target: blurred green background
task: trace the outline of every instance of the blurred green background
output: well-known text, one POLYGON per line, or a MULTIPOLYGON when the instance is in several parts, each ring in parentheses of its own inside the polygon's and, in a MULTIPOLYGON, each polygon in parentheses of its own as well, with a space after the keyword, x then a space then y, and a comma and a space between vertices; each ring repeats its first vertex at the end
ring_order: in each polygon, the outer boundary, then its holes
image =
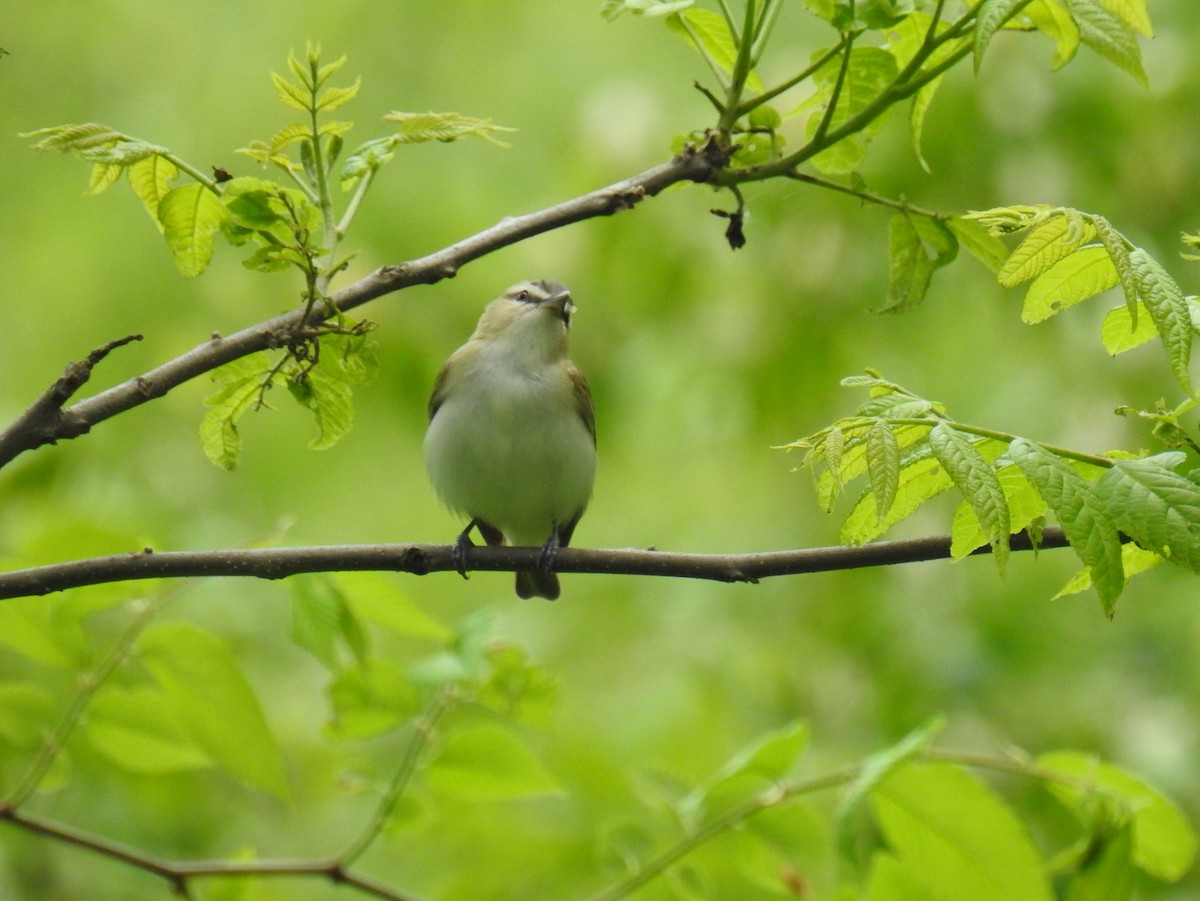
MULTIPOLYGON (((245 459, 231 474, 206 462, 195 434, 211 384, 203 378, 67 443, 25 455, 0 475, 0 556, 46 561, 135 548, 202 549, 241 545, 288 525, 287 544, 451 540, 462 525, 439 507, 424 478, 421 450, 427 393, 444 358, 468 335, 484 303, 514 281, 549 276, 570 285, 579 308, 572 346, 596 393, 601 464, 593 503, 575 535, 578 546, 733 552, 836 544, 839 521, 818 511, 810 481, 777 446, 821 427, 859 402, 837 381, 868 366, 947 406, 960 419, 1091 452, 1153 445, 1143 425, 1110 415, 1116 405, 1178 401, 1161 351, 1151 345, 1112 361, 1098 340, 1105 303, 1085 305, 1034 329, 1019 322, 1020 292, 1001 290, 983 267, 966 256, 938 275, 926 304, 904 315, 874 316, 886 286, 886 212, 797 183, 748 186, 748 246, 732 253, 710 208, 732 205, 705 187, 677 187, 625 214, 536 238, 468 265, 454 280, 378 299, 361 312, 379 324, 381 377, 356 393, 356 428, 331 451, 308 452, 313 425, 288 400, 244 422, 245 459)), ((74 359, 133 331, 147 340, 118 350, 96 371, 89 393, 296 304, 296 280, 246 271, 226 246, 199 280, 183 281, 138 201, 124 188, 84 199, 87 169, 76 160, 35 154, 15 133, 68 122, 97 121, 168 146, 193 163, 253 175, 254 164, 231 151, 289 122, 267 79, 312 38, 364 79, 347 145, 386 131, 377 117, 391 110, 453 110, 517 128, 508 150, 472 141, 407 148, 381 175, 345 247, 360 250, 343 282, 381 265, 423 255, 512 215, 541 208, 628 176, 666 159, 673 135, 710 124, 710 107, 690 83, 708 74, 689 48, 654 21, 602 21, 598 2, 154 2, 11 2, 0 14, 0 254, 6 275, 0 366, 0 419, 11 420, 74 359)), ((793 578, 740 586, 606 576, 566 576, 560 603, 518 602, 508 575, 397 577, 419 606, 450 625, 479 609, 559 677, 560 700, 536 742, 567 796, 453 810, 422 834, 385 838, 363 866, 431 899, 580 897, 604 882, 593 858, 595 835, 641 815, 636 773, 664 771, 695 783, 752 737, 798 718, 812 723, 811 774, 835 768, 887 745, 939 713, 948 719, 944 745, 974 750, 1082 748, 1142 774, 1200 818, 1200 626, 1195 578, 1166 567, 1134 580, 1110 623, 1091 594, 1050 600, 1078 565, 1069 551, 1017 556, 1002 579, 987 558, 793 578)), ((1200 6, 1190 0, 1152 2, 1157 37, 1143 44, 1150 91, 1085 49, 1064 71, 1050 72, 1051 42, 1039 36, 1000 35, 976 78, 962 65, 947 78, 925 124, 926 174, 915 161, 904 115, 889 120, 862 171, 870 189, 951 213, 1013 203, 1064 204, 1103 214, 1195 288, 1196 270, 1176 261, 1179 232, 1197 229, 1200 6)), ((168 612, 218 630, 236 646, 289 758, 297 798, 286 806, 207 774, 132 781, 77 753, 70 785, 36 800, 36 810, 171 857, 324 855, 340 847, 371 802, 338 790, 343 772, 388 773, 389 738, 347 747, 322 740, 324 671, 288 642, 288 586, 223 580, 187 590, 168 612)), ((0 896, 17 899, 166 897, 156 879, 4 828, 0 832, 0 896)), ((831 36, 797 1, 785 9, 765 80, 791 74, 831 36)), ((898 529, 897 536, 945 533, 953 507, 950 498, 898 529)), ((1041 817, 1051 844, 1062 824, 1027 784, 998 786, 1041 817)), ((283 883, 246 897, 328 897, 326 884, 283 883)), ((1170 889, 1146 885, 1145 897, 1196 897, 1200 878, 1170 889)), ((23 665, 0 649, 0 680, 23 665)), ((202 897, 243 897, 214 882, 202 897)))

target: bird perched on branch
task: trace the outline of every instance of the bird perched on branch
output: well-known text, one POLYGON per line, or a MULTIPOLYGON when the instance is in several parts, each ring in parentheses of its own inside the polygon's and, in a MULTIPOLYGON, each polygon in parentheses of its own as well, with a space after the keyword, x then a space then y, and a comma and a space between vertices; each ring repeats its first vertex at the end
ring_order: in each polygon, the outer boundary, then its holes
POLYGON ((568 357, 568 335, 574 307, 569 290, 554 280, 537 280, 514 285, 487 306, 469 340, 452 354, 438 375, 429 405, 430 422, 424 444, 429 478, 445 506, 470 520, 453 547, 459 571, 465 576, 464 559, 472 528, 477 528, 487 544, 542 547, 537 569, 516 572, 516 592, 521 597, 558 598, 561 589, 552 564, 559 548, 567 546, 591 496, 596 462, 594 406, 585 376, 568 357))

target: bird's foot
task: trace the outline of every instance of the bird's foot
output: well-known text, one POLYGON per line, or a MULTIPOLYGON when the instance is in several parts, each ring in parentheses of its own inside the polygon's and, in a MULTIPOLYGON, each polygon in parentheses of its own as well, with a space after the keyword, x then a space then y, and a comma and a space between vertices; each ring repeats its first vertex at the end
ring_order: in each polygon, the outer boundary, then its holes
POLYGON ((560 548, 560 538, 557 524, 552 531, 550 536, 542 547, 538 560, 538 568, 542 571, 548 573, 553 572, 554 563, 558 552, 560 548))
POLYGON ((467 549, 475 546, 470 537, 469 533, 476 523, 473 519, 464 530, 457 537, 452 548, 452 561, 457 572, 465 579, 469 578, 466 568, 466 555, 467 549))

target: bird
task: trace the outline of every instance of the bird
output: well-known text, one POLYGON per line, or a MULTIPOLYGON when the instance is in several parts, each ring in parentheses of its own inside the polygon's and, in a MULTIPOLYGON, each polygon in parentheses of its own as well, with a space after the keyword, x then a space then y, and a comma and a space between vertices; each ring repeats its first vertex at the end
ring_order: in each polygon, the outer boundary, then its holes
POLYGON ((429 422, 424 444, 428 477, 444 506, 469 521, 453 546, 456 569, 466 578, 464 559, 475 527, 489 546, 542 547, 536 568, 516 571, 516 593, 522 598, 558 599, 561 586, 552 565, 559 549, 567 546, 590 500, 596 468, 596 436, 594 404, 586 378, 568 356, 568 339, 574 307, 570 291, 558 281, 543 279, 515 284, 486 306, 471 337, 450 356, 438 374, 428 406, 429 422))

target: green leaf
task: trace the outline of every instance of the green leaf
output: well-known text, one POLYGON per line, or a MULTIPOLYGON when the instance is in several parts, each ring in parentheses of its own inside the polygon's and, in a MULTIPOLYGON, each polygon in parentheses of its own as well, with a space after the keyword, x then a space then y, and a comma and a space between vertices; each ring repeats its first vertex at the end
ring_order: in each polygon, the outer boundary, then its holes
POLYGON ((213 374, 213 379, 221 383, 220 389, 204 401, 209 408, 200 424, 200 438, 203 451, 211 462, 228 470, 235 468, 243 445, 236 425, 244 414, 258 404, 263 393, 276 377, 275 368, 268 353, 260 351, 235 360, 218 368, 213 374))
POLYGON ((213 767, 213 758, 199 747, 178 721, 176 711, 165 695, 148 687, 126 689, 115 686, 107 686, 92 699, 88 708, 84 733, 90 745, 116 767, 135 774, 157 775, 213 767))
POLYGON ((354 98, 357 94, 361 86, 361 78, 358 78, 352 85, 345 87, 334 87, 326 88, 316 99, 316 109, 326 113, 332 112, 354 98))
POLYGON ((1172 562, 1196 572, 1200 572, 1200 485, 1171 469, 1185 459, 1183 452, 1172 451, 1139 460, 1118 460, 1097 482, 1095 491, 1114 519, 1117 527, 1143 546, 1167 555, 1172 562))
POLYGON ((1084 300, 1116 286, 1121 281, 1107 250, 1100 244, 1089 244, 1065 257, 1033 280, 1024 300, 1022 318, 1024 322, 1032 324, 1042 321, 1084 300))
POLYGON ((926 752, 931 747, 934 740, 945 727, 945 722, 938 717, 908 734, 894 745, 872 755, 862 762, 854 779, 842 789, 835 816, 844 842, 847 838, 845 831, 850 813, 890 775, 913 758, 926 752))
POLYGON ((1088 222, 1080 227, 1078 219, 1071 216, 1075 211, 1063 210, 1043 217, 1033 225, 1029 233, 1007 259, 998 275, 998 280, 1004 287, 1014 287, 1041 274, 1072 253, 1094 234, 1094 229, 1088 222))
POLYGON ((158 227, 162 228, 158 215, 159 205, 170 189, 170 182, 179 176, 179 171, 175 165, 165 158, 155 155, 139 161, 130 166, 127 171, 130 186, 158 227))
MULTIPOLYGON (((738 55, 738 49, 724 16, 709 10, 690 6, 665 19, 667 26, 682 37, 727 75, 732 75, 738 55)), ((746 87, 755 92, 761 92, 764 86, 756 72, 750 71, 745 80, 746 87)))
POLYGON ((69 670, 82 668, 87 665, 88 643, 77 616, 70 615, 59 598, 19 598, 6 601, 0 606, 0 646, 6 647, 29 660, 50 667, 69 670))
POLYGON ((1071 61, 1076 55, 1080 42, 1080 33, 1079 28, 1071 14, 1061 4, 1060 0, 1035 0, 1022 11, 1040 31, 1055 40, 1056 48, 1052 63, 1052 69, 1057 70, 1071 61))
POLYGON ((930 446, 933 454, 970 505, 986 535, 999 568, 1003 570, 1009 554, 1010 516, 1003 490, 992 466, 976 448, 970 439, 947 423, 939 422, 930 432, 930 446))
POLYGON ((1188 369, 1194 330, 1187 300, 1179 286, 1160 264, 1142 249, 1138 248, 1130 253, 1129 259, 1138 287, 1139 297, 1153 320, 1167 352, 1169 364, 1178 382, 1189 394, 1193 393, 1188 369))
POLYGON ((934 271, 952 261, 957 253, 957 241, 953 232, 942 223, 928 217, 902 212, 894 215, 889 222, 889 285, 886 303, 876 312, 895 312, 909 309, 920 303, 924 298, 934 271))
POLYGON ((984 54, 994 35, 1013 14, 1015 9, 1022 0, 983 0, 977 11, 974 32, 974 71, 978 73, 984 54))
POLYGON ((1053 895, 1043 871, 1041 858, 1015 813, 980 782, 958 767, 947 764, 910 762, 891 771, 870 794, 874 812, 889 849, 875 856, 866 896, 871 901, 904 898, 969 898, 973 901, 1051 901, 1053 895))
POLYGON ((1158 337, 1158 330, 1145 308, 1139 301, 1135 307, 1136 313, 1131 316, 1129 308, 1125 306, 1116 307, 1107 313, 1102 324, 1101 333, 1102 341, 1107 351, 1114 356, 1141 345, 1158 337))
POLYGON ((1100 0, 1066 0, 1066 5, 1078 26, 1081 41, 1112 63, 1132 76, 1144 86, 1149 87, 1148 79, 1142 65, 1140 49, 1136 36, 1128 24, 1108 10, 1100 0))
POLYGON ((332 715, 325 732, 333 737, 348 740, 359 740, 384 734, 402 726, 420 712, 422 704, 421 693, 397 662, 384 658, 373 658, 341 671, 331 683, 328 690, 332 707, 332 715))
POLYGON ((43 745, 55 715, 57 706, 54 698, 44 687, 33 682, 22 682, 11 681, 0 683, 0 746, 6 754, 21 751, 35 751, 43 745))
POLYGON ((510 132, 516 129, 495 125, 490 119, 480 119, 463 116, 457 113, 421 113, 391 112, 383 117, 385 121, 397 124, 400 128, 388 139, 397 144, 421 143, 429 141, 450 142, 463 137, 477 137, 499 146, 509 146, 494 136, 495 132, 510 132))
POLYGON ((284 106, 301 112, 311 112, 312 97, 309 87, 294 84, 275 72, 271 73, 272 82, 276 90, 277 97, 284 106))
POLYGON ((1137 872, 1132 862, 1133 839, 1131 823, 1125 822, 1099 829, 1080 850, 1080 859, 1067 884, 1066 901, 1130 901, 1134 896, 1137 872))
MULTIPOLYGON (((1150 570, 1167 562, 1160 554, 1141 548, 1133 542, 1127 542, 1121 545, 1121 562, 1126 584, 1136 575, 1150 570)), ((1056 599, 1084 591, 1092 587, 1093 582, 1090 569, 1086 567, 1077 572, 1051 599, 1056 599)))
POLYGON ((886 517, 881 522, 878 518, 873 492, 868 491, 863 494, 843 524, 840 533, 840 541, 851 546, 859 546, 876 538, 892 526, 911 515, 929 499, 948 490, 954 486, 953 480, 937 460, 926 454, 902 463, 896 497, 886 517))
POLYGON ((871 491, 874 496, 878 520, 882 522, 894 502, 899 485, 900 463, 900 449, 890 424, 883 420, 878 420, 867 433, 866 442, 867 465, 871 491))
MULTIPOLYGON (((852 50, 835 109, 829 120, 829 130, 834 131, 876 99, 899 73, 897 58, 886 49, 877 47, 856 47, 852 50)), ((880 116, 868 123, 861 131, 857 131, 813 157, 813 164, 827 174, 843 174, 855 170, 865 157, 868 140, 883 126, 885 116, 880 116)), ((831 103, 841 67, 841 56, 829 61, 814 74, 813 81, 817 93, 800 108, 817 107, 806 122, 805 133, 807 139, 813 139, 825 115, 825 108, 831 103)))
MULTIPOLYGON (((1000 467, 995 473, 1002 488, 1010 514, 1010 533, 1015 534, 1030 526, 1050 508, 1035 488, 1015 464, 1000 467)), ((989 544, 987 536, 968 502, 964 499, 957 507, 951 531, 951 557, 956 560, 961 559, 977 549, 989 544)))
POLYGON ((213 234, 218 231, 227 215, 225 207, 217 196, 201 184, 189 184, 169 190, 159 203, 157 216, 179 272, 186 277, 195 277, 202 273, 210 261, 213 253, 213 234))
POLYGON ((123 170, 120 166, 107 163, 95 163, 92 168, 87 189, 85 193, 89 196, 94 196, 104 192, 119 178, 123 170))
POLYGON ((136 647, 139 658, 154 678, 186 734, 218 764, 249 786, 285 799, 288 794, 281 753, 269 729, 258 700, 230 649, 216 636, 184 622, 159 622, 148 627, 139 637, 136 647))
POLYGON ((1121 544, 1115 512, 1101 497, 1098 486, 1094 489, 1078 472, 1063 460, 1041 446, 1019 437, 1010 447, 1009 456, 1019 467, 1053 511, 1069 542, 1089 571, 1092 581, 1109 617, 1113 615, 1116 599, 1124 589, 1125 583, 1121 544))
POLYGON ((1147 5, 1147 0, 1099 0, 1099 4, 1121 20, 1132 29, 1148 37, 1153 37, 1153 31, 1149 16, 1147 5))
POLYGON ((1070 777, 1065 781, 1045 781, 1046 788, 1062 803, 1088 824, 1097 816, 1096 804, 1118 803, 1132 820, 1133 860, 1135 865, 1156 878, 1172 882, 1181 878, 1193 865, 1197 848, 1197 834, 1187 818, 1174 803, 1141 779, 1093 756, 1076 751, 1059 751, 1040 755, 1036 761, 1038 767, 1070 777))
POLYGON ((1139 292, 1137 279, 1130 258, 1130 249, 1126 240, 1103 216, 1091 215, 1090 220, 1118 275, 1123 289, 1127 310, 1132 319, 1133 327, 1137 326, 1139 309, 1138 296, 1139 292))
POLYGON ((946 222, 947 227, 953 232, 961 247, 981 262, 994 273, 998 273, 1009 255, 1008 251, 1003 242, 989 233, 986 228, 977 221, 960 216, 954 216, 946 222))
POLYGON ((46 152, 73 153, 88 149, 107 146, 122 140, 128 137, 104 125, 97 123, 83 123, 50 127, 19 134, 20 138, 43 138, 34 145, 34 149, 46 152))
POLYGON ((425 777, 433 790, 447 796, 470 801, 494 801, 561 793, 560 785, 526 745, 509 730, 490 724, 469 727, 452 734, 426 768, 425 777))
POLYGON ((298 577, 290 582, 292 589, 292 640, 315 657, 330 670, 336 672, 341 666, 340 648, 343 644, 360 664, 367 656, 367 637, 362 625, 327 575, 310 577, 298 577))
POLYGON ((409 595, 383 573, 369 572, 344 572, 328 574, 354 616, 370 621, 399 636, 444 643, 451 637, 452 631, 419 608, 409 595))
POLYGON ((301 405, 309 409, 318 428, 318 435, 309 442, 309 447, 316 450, 327 449, 335 444, 348 433, 353 423, 352 390, 347 380, 325 368, 318 367, 310 370, 302 380, 288 380, 288 389, 301 405))

